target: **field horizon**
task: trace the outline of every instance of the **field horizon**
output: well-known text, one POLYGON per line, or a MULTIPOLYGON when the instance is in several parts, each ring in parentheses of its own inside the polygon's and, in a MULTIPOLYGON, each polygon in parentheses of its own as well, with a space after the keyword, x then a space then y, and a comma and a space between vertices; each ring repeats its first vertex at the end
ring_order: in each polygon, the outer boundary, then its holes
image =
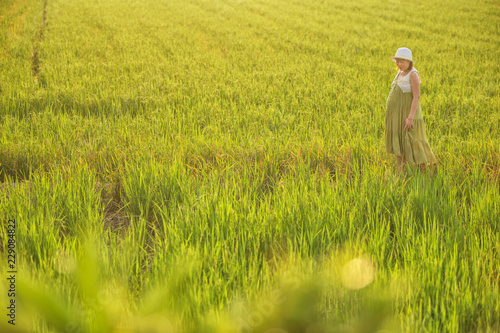
POLYGON ((7 332, 494 332, 500 331, 500 70, 500 5, 498 1, 426 0, 414 3, 374 0, 3 0, 0 4, 0 280, 0 307, 15 299, 15 326, 3 315, 0 330, 7 332), (420 99, 429 142, 437 160, 425 173, 410 165, 406 174, 397 171, 395 157, 386 153, 384 143, 385 106, 397 66, 389 59, 400 46, 410 48, 422 81, 420 99))

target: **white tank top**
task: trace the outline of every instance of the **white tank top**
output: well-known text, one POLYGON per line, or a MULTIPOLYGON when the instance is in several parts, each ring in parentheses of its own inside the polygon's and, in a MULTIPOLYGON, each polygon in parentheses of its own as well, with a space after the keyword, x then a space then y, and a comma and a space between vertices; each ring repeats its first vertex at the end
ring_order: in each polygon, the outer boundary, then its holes
POLYGON ((409 80, 411 73, 415 71, 418 75, 418 71, 414 68, 412 68, 408 74, 402 78, 402 80, 398 82, 397 80, 399 76, 402 71, 399 71, 394 79, 393 84, 397 84, 403 92, 404 93, 410 93, 411 91, 411 85, 409 80))

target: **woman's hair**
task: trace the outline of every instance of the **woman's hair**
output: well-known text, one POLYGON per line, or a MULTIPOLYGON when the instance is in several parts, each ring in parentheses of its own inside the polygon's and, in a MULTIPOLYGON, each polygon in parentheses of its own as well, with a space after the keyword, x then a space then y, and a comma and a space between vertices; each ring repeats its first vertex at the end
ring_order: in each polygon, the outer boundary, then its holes
POLYGON ((410 61, 410 63, 408 69, 408 70, 412 70, 413 66, 413 62, 410 61))

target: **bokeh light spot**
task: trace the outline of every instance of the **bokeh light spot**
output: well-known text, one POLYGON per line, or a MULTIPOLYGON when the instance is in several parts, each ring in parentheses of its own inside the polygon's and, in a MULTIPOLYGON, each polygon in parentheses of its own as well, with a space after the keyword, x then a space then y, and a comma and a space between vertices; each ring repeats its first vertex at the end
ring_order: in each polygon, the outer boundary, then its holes
POLYGON ((373 263, 368 259, 363 257, 359 257, 352 260, 346 263, 342 269, 341 274, 341 280, 344 286, 350 289, 356 290, 361 289, 365 287, 370 284, 374 280, 375 276, 375 269, 373 263))

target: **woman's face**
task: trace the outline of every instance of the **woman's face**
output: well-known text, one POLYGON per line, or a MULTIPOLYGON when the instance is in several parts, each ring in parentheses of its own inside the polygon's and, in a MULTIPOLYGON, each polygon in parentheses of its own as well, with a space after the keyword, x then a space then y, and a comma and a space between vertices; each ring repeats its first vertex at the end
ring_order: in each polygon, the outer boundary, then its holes
POLYGON ((396 63, 398 67, 401 71, 406 71, 408 68, 410 64, 410 61, 401 59, 396 59, 396 63))

